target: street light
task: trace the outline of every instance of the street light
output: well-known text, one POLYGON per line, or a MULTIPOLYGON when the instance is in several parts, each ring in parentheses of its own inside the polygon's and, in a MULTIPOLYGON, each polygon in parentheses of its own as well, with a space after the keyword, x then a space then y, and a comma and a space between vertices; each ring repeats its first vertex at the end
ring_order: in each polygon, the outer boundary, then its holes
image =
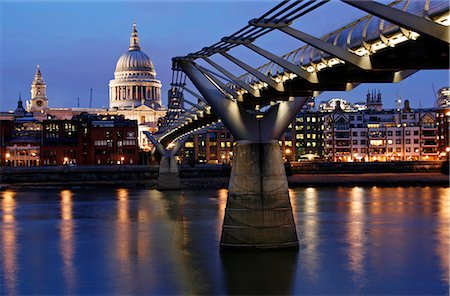
POLYGON ((122 156, 120 159, 122 165, 124 163, 124 159, 126 159, 122 156))
POLYGON ((10 153, 6 153, 5 155, 6 161, 6 166, 9 166, 10 165, 9 161, 10 155, 11 157, 10 153))

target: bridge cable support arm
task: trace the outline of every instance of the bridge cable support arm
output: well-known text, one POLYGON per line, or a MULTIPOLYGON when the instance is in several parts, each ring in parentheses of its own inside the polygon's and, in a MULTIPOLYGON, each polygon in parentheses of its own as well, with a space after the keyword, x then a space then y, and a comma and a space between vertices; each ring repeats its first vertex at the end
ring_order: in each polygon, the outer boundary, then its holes
POLYGON ((220 52, 220 54, 240 67, 249 73, 257 78, 261 81, 266 83, 271 87, 276 90, 282 92, 284 91, 284 87, 282 83, 279 83, 274 80, 270 77, 249 66, 249 65, 234 57, 225 52, 220 52))
POLYGON ((215 87, 224 94, 226 98, 230 100, 230 99, 227 95, 227 94, 232 96, 232 97, 236 99, 240 96, 236 93, 236 91, 230 88, 213 75, 210 75, 210 73, 201 67, 198 67, 196 64, 195 67, 201 72, 202 72, 205 77, 212 82, 215 87))
POLYGON ((264 49, 253 44, 254 39, 235 39, 227 37, 221 39, 224 41, 233 44, 241 44, 255 52, 287 70, 295 74, 311 83, 318 83, 317 73, 310 73, 304 70, 299 66, 292 63, 264 49))
POLYGON ((216 63, 212 61, 209 58, 205 57, 203 59, 208 63, 215 68, 220 72, 226 76, 236 84, 243 89, 244 89, 248 92, 255 97, 259 97, 260 95, 258 90, 256 90, 246 83, 216 63))

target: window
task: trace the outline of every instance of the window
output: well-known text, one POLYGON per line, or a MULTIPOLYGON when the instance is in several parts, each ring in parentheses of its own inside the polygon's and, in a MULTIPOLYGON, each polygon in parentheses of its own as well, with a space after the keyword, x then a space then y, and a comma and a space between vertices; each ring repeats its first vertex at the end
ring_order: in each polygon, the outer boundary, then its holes
POLYGON ((396 152, 401 152, 401 148, 399 147, 397 147, 396 150, 396 152))
POLYGON ((393 152, 393 148, 388 148, 388 150, 387 148, 388 152, 393 152))
POLYGON ((362 145, 366 145, 366 140, 361 140, 360 143, 362 145))
POLYGON ((414 144, 418 144, 419 143, 419 139, 414 139, 414 144))
POLYGON ((410 139, 406 139, 406 144, 410 144, 411 143, 410 139))
POLYGON ((123 142, 123 146, 135 146, 136 144, 136 140, 124 140, 123 142))
POLYGON ((396 144, 401 144, 401 139, 396 139, 396 144))
POLYGON ((194 142, 185 142, 185 147, 188 148, 194 148, 194 142))
POLYGON ((419 135, 419 131, 418 130, 414 130, 416 131, 413 131, 413 135, 419 135))
POLYGON ((358 143, 358 141, 357 140, 353 140, 353 145, 357 145, 358 143))
POLYGON ((361 153, 366 153, 366 148, 361 148, 361 153))
POLYGON ((388 131, 387 134, 388 136, 392 136, 393 134, 393 132, 392 131, 388 131))
POLYGON ((406 130, 405 133, 406 136, 409 136, 410 134, 410 130, 406 130))
POLYGON ((352 136, 355 137, 359 136, 358 135, 358 132, 352 132, 352 136))
POLYGON ((407 147, 406 150, 407 153, 411 152, 411 148, 409 147, 407 147))
POLYGON ((401 131, 396 131, 396 136, 401 136, 401 131))

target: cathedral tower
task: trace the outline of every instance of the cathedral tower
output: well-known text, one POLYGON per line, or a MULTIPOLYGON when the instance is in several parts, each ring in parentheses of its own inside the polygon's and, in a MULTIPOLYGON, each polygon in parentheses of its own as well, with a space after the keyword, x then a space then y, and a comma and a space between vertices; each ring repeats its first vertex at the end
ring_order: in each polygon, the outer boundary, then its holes
POLYGON ((37 69, 31 86, 31 100, 27 103, 27 108, 30 112, 34 112, 43 110, 48 108, 48 100, 46 94, 46 86, 45 82, 41 73, 40 67, 41 66, 37 65, 37 69))

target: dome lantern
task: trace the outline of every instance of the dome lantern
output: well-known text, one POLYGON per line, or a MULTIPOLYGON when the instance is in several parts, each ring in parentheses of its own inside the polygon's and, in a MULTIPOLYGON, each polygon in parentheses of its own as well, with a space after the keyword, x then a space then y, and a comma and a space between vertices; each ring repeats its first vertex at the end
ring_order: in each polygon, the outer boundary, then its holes
POLYGON ((134 20, 133 26, 133 30, 130 39, 130 43, 129 50, 132 51, 136 50, 140 50, 139 39, 136 26, 136 22, 134 20))

